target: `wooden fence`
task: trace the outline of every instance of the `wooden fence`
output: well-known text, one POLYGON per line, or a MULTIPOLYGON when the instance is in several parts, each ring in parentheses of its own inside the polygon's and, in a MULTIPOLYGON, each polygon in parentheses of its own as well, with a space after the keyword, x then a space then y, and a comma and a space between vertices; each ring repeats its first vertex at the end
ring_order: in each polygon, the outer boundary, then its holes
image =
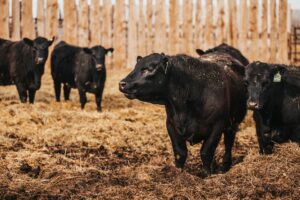
POLYGON ((126 0, 92 0, 90 5, 84 0, 79 0, 79 6, 72 0, 64 0, 63 7, 63 13, 59 12, 58 0, 38 0, 38 5, 32 7, 32 0, 0 0, 0 37, 15 40, 25 37, 33 38, 38 35, 50 38, 55 34, 59 40, 64 40, 72 44, 84 46, 89 46, 100 44, 106 47, 114 47, 115 51, 108 61, 111 67, 118 68, 134 66, 137 55, 145 55, 155 52, 164 52, 168 54, 184 53, 194 55, 197 48, 207 49, 224 42, 239 49, 251 60, 259 60, 271 62, 288 63, 288 40, 290 20, 288 0, 202 0, 183 0, 148 0, 142 1, 126 0), (37 8, 37 19, 32 18, 32 8, 37 8), (9 5, 11 1, 12 15, 9 18, 9 5), (63 15, 63 20, 59 17, 63 15))

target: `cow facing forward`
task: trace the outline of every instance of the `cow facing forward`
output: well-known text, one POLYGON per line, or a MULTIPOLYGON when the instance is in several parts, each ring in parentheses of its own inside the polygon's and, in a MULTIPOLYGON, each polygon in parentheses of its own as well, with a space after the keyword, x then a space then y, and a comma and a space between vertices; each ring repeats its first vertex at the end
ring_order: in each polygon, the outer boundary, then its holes
POLYGON ((248 87, 249 98, 248 101, 248 108, 255 110, 253 115, 256 125, 256 131, 260 149, 260 153, 265 154, 272 153, 274 142, 279 143, 289 140, 300 143, 300 75, 300 71, 299 69, 283 65, 271 64, 256 61, 246 67, 246 75, 245 80, 248 87))
POLYGON ((238 125, 244 118, 246 111, 246 89, 242 82, 242 78, 235 74, 230 68, 226 68, 215 63, 204 61, 184 55, 171 56, 169 57, 162 54, 152 54, 138 60, 134 70, 124 79, 119 84, 120 91, 124 93, 127 98, 132 99, 137 99, 147 102, 164 105, 166 110, 167 118, 166 123, 169 136, 170 136, 174 153, 176 167, 183 168, 187 157, 187 141, 193 144, 204 141, 200 153, 204 168, 209 173, 211 172, 214 155, 217 146, 220 140, 222 133, 224 133, 225 151, 223 162, 224 171, 228 170, 231 166, 232 160, 231 152, 235 137, 238 125))
POLYGON ((26 38, 20 41, 14 42, 8 40, 0 39, 0 85, 10 85, 14 84, 16 85, 20 100, 23 103, 27 102, 27 98, 29 95, 29 102, 34 103, 35 96, 36 92, 41 86, 41 78, 44 72, 44 66, 48 56, 48 50, 49 46, 54 42, 54 36, 51 41, 42 37, 38 37, 33 40, 26 38))
POLYGON ((60 101, 61 88, 61 84, 63 84, 64 96, 65 101, 69 99, 71 88, 77 88, 79 93, 81 108, 83 109, 87 101, 86 92, 89 92, 95 94, 95 99, 98 111, 101 111, 101 107, 102 97, 106 76, 105 57, 109 52, 113 52, 113 48, 107 49, 99 45, 91 48, 83 48, 75 46, 70 45, 64 42, 61 42, 55 46, 54 50, 51 55, 51 72, 54 84, 55 93, 56 101, 60 101))

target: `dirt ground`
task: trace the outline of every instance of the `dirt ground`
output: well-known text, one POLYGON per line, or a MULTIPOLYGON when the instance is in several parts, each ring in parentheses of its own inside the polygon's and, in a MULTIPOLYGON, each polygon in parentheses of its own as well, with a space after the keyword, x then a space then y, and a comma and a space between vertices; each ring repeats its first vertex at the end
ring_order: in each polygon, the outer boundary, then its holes
MULTIPOLYGON (((205 199, 300 199, 300 149, 298 145, 292 143, 281 145, 276 145, 275 152, 272 156, 260 156, 250 112, 240 128, 233 151, 234 165, 228 173, 223 174, 219 173, 207 177, 203 177, 202 164, 199 157, 200 145, 189 146, 189 156, 184 171, 177 170, 174 166, 171 145, 165 126, 165 113, 163 107, 140 102, 127 100, 118 90, 117 83, 129 70, 109 70, 104 96, 103 113, 97 113, 93 95, 88 95, 89 101, 84 111, 80 110, 77 91, 73 90, 71 94, 71 101, 58 103, 54 102, 54 93, 49 71, 43 78, 43 84, 41 90, 37 92, 36 104, 32 105, 19 103, 15 87, 0 87, 0 199, 134 199, 170 199, 174 200, 205 199)), ((216 156, 217 163, 221 163, 221 157, 225 146, 220 142, 216 156)))

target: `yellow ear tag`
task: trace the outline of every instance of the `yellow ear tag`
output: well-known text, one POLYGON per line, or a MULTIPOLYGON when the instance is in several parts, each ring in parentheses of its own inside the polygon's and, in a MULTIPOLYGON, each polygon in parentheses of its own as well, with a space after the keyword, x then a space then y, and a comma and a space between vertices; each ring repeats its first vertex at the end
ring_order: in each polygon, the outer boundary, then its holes
POLYGON ((281 82, 281 74, 279 72, 275 74, 273 80, 273 82, 281 82))
POLYGON ((112 53, 110 50, 107 54, 108 57, 111 57, 112 53))

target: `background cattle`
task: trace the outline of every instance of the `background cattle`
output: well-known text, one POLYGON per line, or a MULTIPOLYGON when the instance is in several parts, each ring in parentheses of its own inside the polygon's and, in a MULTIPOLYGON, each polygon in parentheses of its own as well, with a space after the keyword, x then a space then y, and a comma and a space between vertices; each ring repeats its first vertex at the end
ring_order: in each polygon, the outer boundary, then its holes
POLYGON ((274 142, 282 142, 290 140, 300 143, 300 86, 300 70, 289 66, 273 64, 269 64, 256 61, 247 66, 245 79, 248 86, 249 99, 248 100, 248 107, 254 111, 254 118, 256 125, 256 130, 260 149, 260 153, 265 153, 267 154, 272 153, 274 142))
POLYGON ((87 101, 86 92, 94 93, 98 112, 101 111, 102 96, 106 78, 105 56, 110 52, 113 52, 113 48, 107 49, 99 45, 91 48, 84 48, 71 45, 64 42, 60 42, 60 43, 56 45, 51 55, 51 72, 54 84, 55 93, 56 101, 60 101, 61 85, 63 83, 64 97, 65 100, 69 100, 71 88, 78 88, 80 98, 81 108, 83 109, 87 101))
POLYGON ((54 36, 51 41, 42 37, 38 37, 33 40, 26 38, 20 41, 14 42, 8 40, 0 39, 0 85, 8 85, 15 84, 17 88, 20 100, 23 103, 27 102, 27 96, 29 96, 29 102, 34 104, 35 92, 40 89, 41 83, 41 78, 44 72, 44 66, 48 56, 48 47, 54 42, 54 36))
POLYGON ((205 170, 210 174, 215 151, 223 132, 224 132, 225 151, 224 158, 224 170, 228 170, 231 165, 231 152, 234 141, 237 128, 239 124, 243 119, 246 113, 246 89, 242 83, 241 77, 235 74, 230 68, 226 68, 215 63, 204 61, 184 55, 171 56, 169 57, 162 54, 152 54, 143 58, 139 58, 135 68, 128 76, 119 83, 120 91, 124 93, 127 98, 165 105, 167 116, 167 129, 172 142, 176 167, 183 168, 187 157, 187 149, 186 142, 188 141, 193 144, 203 141, 201 152, 201 157, 205 170))

